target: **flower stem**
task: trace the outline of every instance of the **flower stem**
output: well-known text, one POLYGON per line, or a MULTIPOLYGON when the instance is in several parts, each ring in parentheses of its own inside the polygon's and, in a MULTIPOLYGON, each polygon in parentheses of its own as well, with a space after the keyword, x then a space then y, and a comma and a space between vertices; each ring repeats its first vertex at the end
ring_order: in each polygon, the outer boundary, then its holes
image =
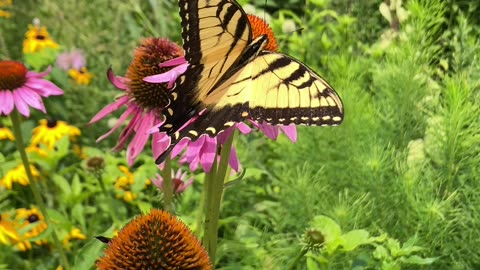
POLYGON ((233 133, 221 149, 220 160, 218 167, 215 159, 209 176, 206 180, 206 186, 207 190, 206 197, 206 214, 204 232, 204 245, 210 257, 210 260, 213 266, 215 263, 215 258, 218 235, 218 225, 221 202, 226 174, 227 172, 230 155, 231 150, 235 133, 233 133))
POLYGON ((287 269, 290 270, 296 269, 295 268, 296 266, 302 257, 306 256, 305 255, 308 251, 308 249, 304 248, 302 248, 302 249, 297 255, 294 260, 287 269))
MULTIPOLYGON (((25 144, 24 144, 21 130, 20 125, 20 117, 17 111, 13 110, 11 114, 12 126, 15 138, 16 145, 21 157, 27 176, 29 180, 30 184, 29 186, 32 192, 35 201, 41 212, 44 217, 45 221, 50 228, 54 228, 54 223, 50 219, 47 210, 46 206, 40 194, 40 191, 37 183, 33 177, 27 155, 25 149, 25 144)), ((54 245, 57 251, 60 255, 62 261, 62 265, 65 270, 70 270, 71 268, 64 250, 63 249, 61 242, 60 242, 55 229, 53 229, 52 234, 54 245)))
POLYGON ((173 214, 174 209, 173 204, 173 192, 174 194, 173 186, 173 182, 171 172, 171 161, 170 154, 165 161, 164 166, 163 173, 162 171, 163 180, 162 189, 164 197, 164 209, 169 212, 173 214))

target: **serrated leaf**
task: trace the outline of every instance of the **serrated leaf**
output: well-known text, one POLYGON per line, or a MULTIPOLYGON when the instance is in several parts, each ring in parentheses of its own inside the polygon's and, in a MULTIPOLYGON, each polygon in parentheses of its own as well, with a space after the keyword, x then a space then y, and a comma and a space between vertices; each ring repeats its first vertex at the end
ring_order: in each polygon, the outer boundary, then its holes
POLYGON ((61 191, 64 196, 71 196, 72 192, 71 187, 67 180, 62 176, 57 174, 54 174, 52 178, 51 178, 52 180, 55 184, 61 191))
POLYGON ((92 239, 78 251, 77 251, 75 256, 73 270, 77 270, 90 269, 95 266, 96 260, 101 256, 102 252, 106 245, 95 239, 92 239))

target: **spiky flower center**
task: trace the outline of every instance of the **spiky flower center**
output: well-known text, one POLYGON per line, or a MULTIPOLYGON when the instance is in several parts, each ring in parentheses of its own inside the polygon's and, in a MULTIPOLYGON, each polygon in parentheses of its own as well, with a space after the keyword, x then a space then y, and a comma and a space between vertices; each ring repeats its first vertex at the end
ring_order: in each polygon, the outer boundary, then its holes
POLYGON ((0 61, 0 90, 14 90, 24 85, 27 79, 26 75, 28 71, 26 67, 22 63, 14 61, 0 61))
POLYGON ((57 120, 52 119, 48 119, 47 123, 47 127, 50 128, 55 128, 57 125, 57 120))
POLYGON ((38 215, 36 214, 32 214, 30 215, 29 215, 27 219, 29 223, 33 223, 39 221, 40 219, 38 215))
POLYGON ((108 247, 105 251, 105 256, 98 261, 97 265, 100 270, 105 269, 113 270, 120 269, 189 269, 208 270, 212 268, 207 254, 205 250, 187 227, 175 217, 166 212, 154 209, 149 214, 135 218, 120 231, 118 235, 109 241, 108 247))
POLYGON ((268 39, 268 43, 267 44, 264 48, 265 50, 272 51, 274 52, 278 50, 278 47, 277 42, 272 29, 271 28, 263 19, 259 17, 254 15, 248 14, 247 16, 249 20, 252 30, 253 39, 254 39, 262 35, 267 35, 268 39))
POLYGON ((176 58, 181 56, 183 52, 181 47, 167 39, 155 38, 148 38, 143 40, 139 47, 136 48, 134 52, 134 58, 127 71, 126 76, 129 80, 128 84, 130 89, 130 94, 139 106, 146 110, 150 110, 156 108, 162 108, 169 104, 168 93, 169 91, 166 83, 159 84, 155 83, 150 83, 143 81, 143 78, 149 76, 166 72, 172 68, 160 68, 159 64, 171 59, 176 58))

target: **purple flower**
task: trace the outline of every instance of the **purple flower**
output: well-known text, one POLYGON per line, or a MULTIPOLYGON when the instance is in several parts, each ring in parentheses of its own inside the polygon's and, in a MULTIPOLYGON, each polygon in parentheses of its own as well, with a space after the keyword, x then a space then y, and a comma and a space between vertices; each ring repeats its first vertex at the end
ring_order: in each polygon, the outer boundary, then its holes
POLYGON ((71 50, 73 51, 63 53, 59 55, 58 55, 56 63, 59 68, 63 70, 68 71, 71 69, 80 70, 85 67, 86 67, 86 59, 82 51, 78 50, 71 50))
POLYGON ((9 115, 15 107, 23 116, 28 117, 30 116, 30 112, 29 107, 39 110, 46 114, 46 110, 43 103, 42 97, 47 97, 55 95, 62 95, 63 91, 50 81, 44 79, 50 72, 50 67, 47 71, 40 73, 29 71, 27 69, 22 63, 14 61, 0 61, 0 115, 9 115))
MULTIPOLYGON (((168 85, 172 85, 179 74, 182 74, 186 68, 186 60, 181 56, 182 52, 181 47, 174 43, 166 39, 154 38, 149 38, 142 41, 139 47, 135 49, 133 61, 128 68, 125 77, 119 77, 114 75, 111 69, 108 72, 108 77, 112 84, 118 89, 124 91, 123 95, 119 97, 116 101, 108 105, 93 117, 89 124, 94 123, 104 118, 113 112, 125 106, 126 109, 114 127, 109 131, 98 139, 97 142, 102 140, 110 135, 127 121, 127 126, 122 130, 117 144, 113 149, 117 151, 123 148, 128 142, 127 153, 127 160, 129 165, 132 165, 136 158, 144 148, 150 136, 149 130, 154 126, 158 126, 161 122, 161 111, 168 103, 168 85), (156 74, 162 74, 157 77, 159 83, 154 84, 144 81, 142 78, 156 74)), ((161 140, 165 135, 154 135, 156 141, 161 140)))
MULTIPOLYGON (((172 169, 172 175, 173 189, 174 193, 179 194, 186 190, 189 186, 191 186, 194 180, 193 177, 187 179, 187 173, 181 171, 183 170, 179 169, 176 174, 172 169)), ((163 177, 158 174, 157 174, 155 179, 152 180, 153 184, 159 188, 161 190, 163 190, 163 177)))

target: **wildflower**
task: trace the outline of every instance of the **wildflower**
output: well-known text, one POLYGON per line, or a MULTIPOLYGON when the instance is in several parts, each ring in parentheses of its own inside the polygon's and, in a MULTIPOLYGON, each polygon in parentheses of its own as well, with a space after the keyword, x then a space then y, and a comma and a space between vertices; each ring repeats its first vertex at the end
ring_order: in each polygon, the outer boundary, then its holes
POLYGON ((70 69, 68 72, 69 75, 75 80, 78 85, 89 85, 92 78, 93 78, 93 74, 89 72, 88 71, 86 67, 82 67, 81 69, 70 69))
MULTIPOLYGON (((10 5, 11 7, 12 1, 10 0, 0 0, 0 8, 7 7, 7 9, 10 5)), ((0 10, 0 17, 9 18, 11 17, 11 13, 8 12, 3 10, 0 10)))
MULTIPOLYGON (((243 134, 247 134, 252 131, 245 123, 238 123, 212 138, 204 134, 194 141, 185 138, 180 140, 173 148, 171 153, 172 157, 178 156, 180 152, 185 149, 185 153, 179 162, 190 163, 190 170, 196 170, 200 164, 205 172, 210 172, 219 147, 224 144, 231 135, 234 129, 238 129, 243 134)), ((273 126, 267 123, 259 123, 249 118, 249 122, 256 128, 273 140, 277 139, 279 134, 285 133, 290 140, 296 142, 296 128, 294 125, 284 126, 273 126)), ((247 15, 252 26, 252 34, 254 38, 264 34, 268 35, 268 42, 264 49, 271 51, 276 51, 278 46, 272 30, 261 18, 251 15, 247 15)), ((154 156, 158 157, 165 152, 169 144, 168 139, 162 136, 154 142, 153 148, 154 156)), ((229 166, 238 172, 239 168, 239 162, 234 148, 232 147, 231 153, 229 159, 229 166)), ((163 83, 165 79, 163 74, 146 77, 145 81, 155 83, 163 83)), ((194 122, 196 118, 193 118, 189 121, 194 122)), ((198 114, 203 114, 203 111, 198 114)))
MULTIPOLYGON (((194 179, 192 177, 187 180, 187 173, 181 171, 183 170, 179 169, 176 174, 172 169, 171 175, 172 174, 173 189, 176 194, 179 194, 186 190, 188 187, 192 185, 194 179)), ((156 179, 152 180, 153 184, 159 188, 161 190, 163 190, 163 177, 161 177, 158 173, 155 178, 156 179)))
POLYGON ((97 265, 98 269, 102 270, 107 269, 112 270, 119 269, 192 269, 207 270, 212 269, 207 252, 186 225, 177 218, 164 211, 154 209, 148 214, 139 216, 135 218, 122 229, 119 234, 108 242, 108 246, 105 251, 105 255, 98 260, 97 265))
POLYGON ((79 50, 71 50, 73 51, 63 53, 58 55, 57 57, 56 64, 61 70, 68 71, 72 69, 80 70, 81 69, 85 67, 86 67, 86 60, 85 56, 83 52, 79 50))
POLYGON ((9 215, 3 212, 0 216, 0 243, 7 245, 14 243, 19 240, 19 236, 17 230, 16 230, 13 222, 9 219, 9 215))
POLYGON ((117 192, 117 198, 121 198, 126 202, 130 202, 134 200, 137 196, 130 189, 131 186, 135 183, 135 179, 133 174, 126 166, 120 165, 119 167, 118 165, 119 170, 123 173, 123 176, 118 177, 114 185, 115 188, 117 192))
MULTIPOLYGON (((14 183, 18 183, 23 186, 26 186, 30 184, 29 180, 26 173, 25 168, 23 165, 19 165, 13 169, 7 172, 7 174, 1 179, 0 180, 0 185, 2 185, 7 189, 12 189, 13 182, 14 183)), ((36 168, 32 165, 30 165, 30 169, 34 178, 39 178, 40 174, 36 168)))
POLYGON ((94 123, 104 118, 108 115, 124 106, 127 107, 125 111, 111 130, 99 138, 97 142, 102 140, 110 135, 122 125, 129 118, 131 118, 127 125, 122 131, 117 144, 114 148, 115 151, 121 150, 130 139, 127 149, 127 160, 129 165, 132 165, 134 161, 146 145, 150 135, 147 131, 152 127, 161 123, 161 109, 168 104, 168 88, 166 82, 171 86, 178 75, 183 73, 186 68, 186 59, 179 57, 183 54, 180 46, 166 39, 156 38, 147 38, 142 41, 139 47, 135 49, 133 61, 128 68, 125 77, 116 77, 110 69, 108 72, 108 77, 112 84, 120 90, 124 91, 124 94, 113 103, 107 106, 94 116, 90 123, 94 123), (164 72, 167 79, 161 84, 144 82, 143 78, 152 75, 156 74, 164 72))
POLYGON ((41 157, 48 157, 48 153, 45 148, 38 144, 31 144, 26 148, 26 152, 29 153, 35 153, 39 155, 41 157))
POLYGON ((71 141, 75 141, 75 137, 79 136, 81 134, 80 130, 76 127, 68 125, 65 121, 59 121, 51 119, 47 120, 43 119, 39 121, 39 126, 33 129, 32 142, 33 145, 42 144, 46 145, 49 149, 53 149, 58 141, 64 137, 68 135, 71 141))
POLYGON ((15 219, 19 225, 19 232, 26 231, 21 234, 21 241, 16 245, 19 250, 24 251, 27 249, 31 249, 31 245, 26 243, 31 239, 35 238, 39 239, 33 242, 38 245, 47 244, 46 240, 37 238, 46 230, 48 226, 44 219, 43 215, 39 211, 37 208, 34 207, 30 209, 22 208, 16 210, 16 215, 15 219))
POLYGON ((99 172, 103 170, 105 166, 105 159, 101 157, 91 157, 93 158, 89 158, 86 163, 87 167, 87 171, 88 170, 92 172, 99 172))
POLYGON ((9 128, 6 127, 1 124, 0 125, 0 140, 5 140, 7 139, 11 141, 14 141, 14 136, 12 132, 9 128))
POLYGON ((25 39, 23 43, 23 53, 27 54, 28 53, 33 53, 38 52, 46 48, 58 49, 59 45, 54 41, 50 37, 48 32, 45 26, 40 26, 38 22, 33 25, 28 25, 29 30, 26 32, 25 39))
POLYGON ((63 240, 63 243, 66 247, 70 247, 70 240, 74 239, 81 240, 85 240, 86 238, 86 237, 79 228, 72 228, 71 230, 66 236, 63 240))
POLYGON ((20 113, 26 117, 30 116, 29 106, 46 113, 46 111, 41 97, 48 97, 52 95, 62 95, 63 91, 52 83, 43 79, 46 76, 50 73, 50 69, 43 73, 39 73, 27 70, 27 69, 22 63, 14 61, 0 61, 0 115, 9 115, 15 107, 20 113))

